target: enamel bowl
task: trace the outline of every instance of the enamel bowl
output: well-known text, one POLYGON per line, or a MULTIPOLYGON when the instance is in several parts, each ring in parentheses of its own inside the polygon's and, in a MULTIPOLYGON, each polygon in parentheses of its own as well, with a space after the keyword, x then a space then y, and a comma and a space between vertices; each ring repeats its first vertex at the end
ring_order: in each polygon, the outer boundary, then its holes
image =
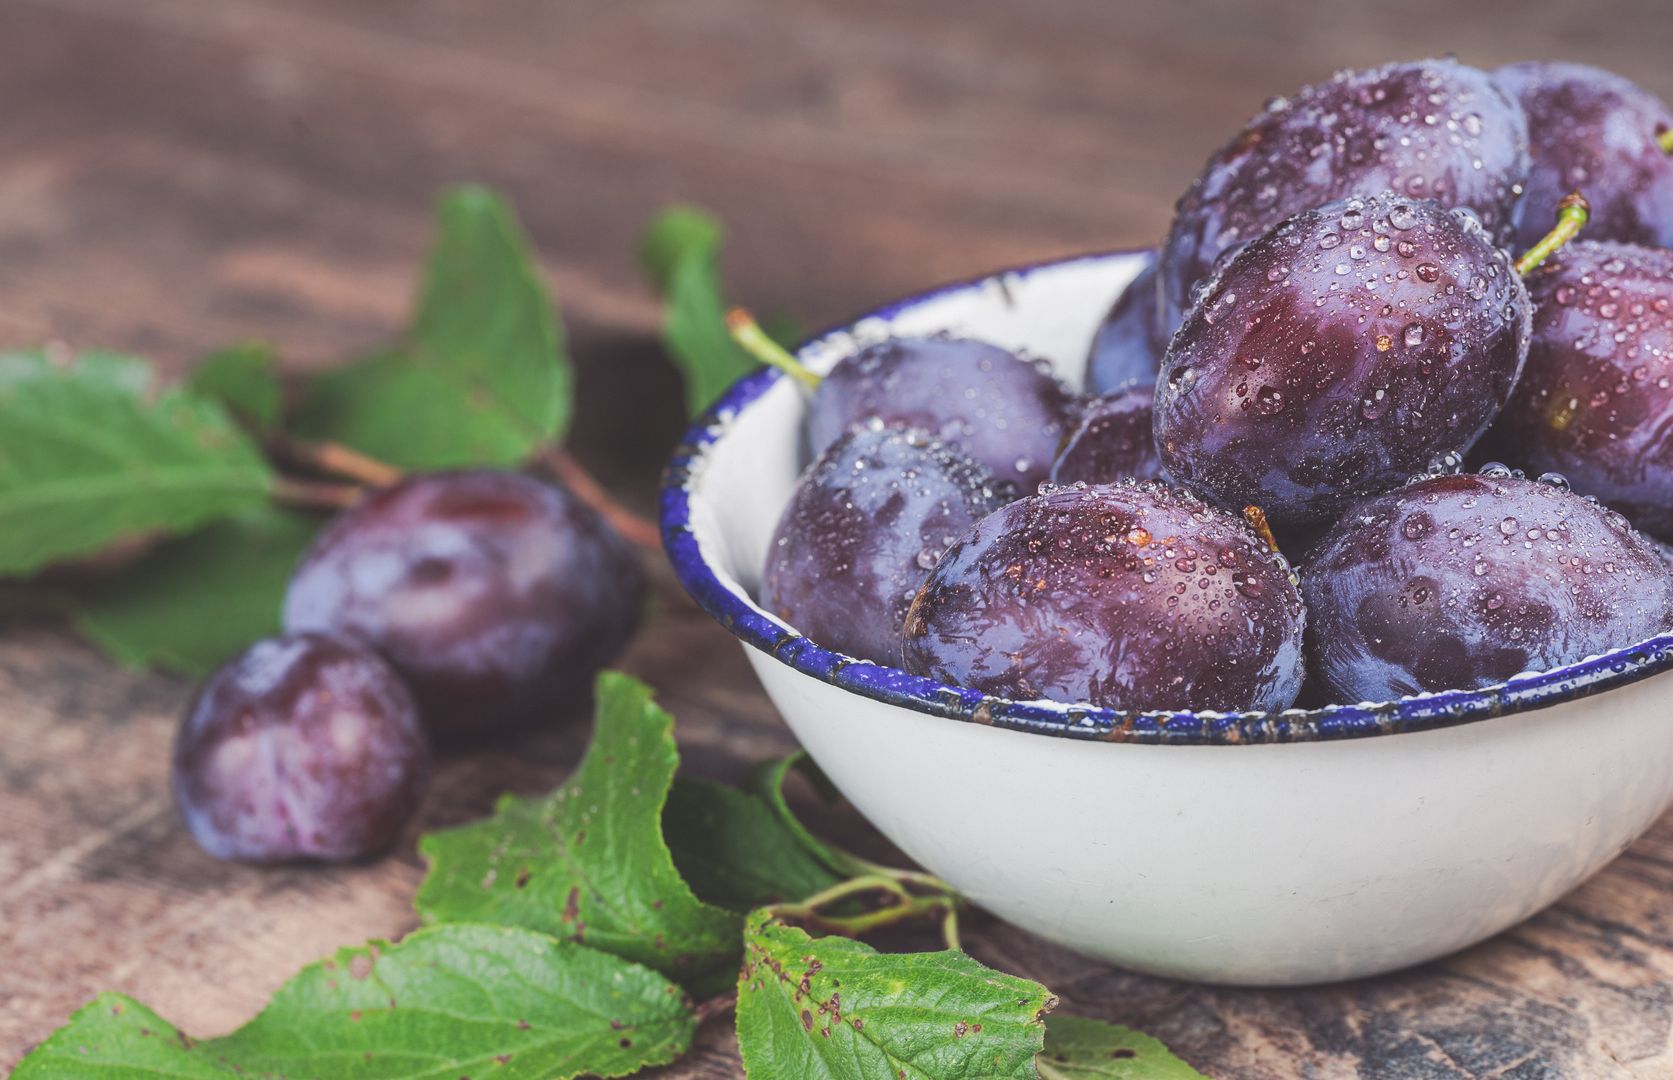
MULTIPOLYGON (((766 369, 740 380, 673 454, 662 497, 664 540, 677 575, 696 601, 740 640, 762 684, 801 743, 849 800, 905 853, 1014 925, 1091 956, 1150 973, 1230 984, 1299 985, 1371 975, 1438 957, 1484 939, 1545 907, 1614 858, 1668 809, 1673 791, 1673 634, 1486 690, 1450 692, 1376 704, 1253 714, 1127 714, 1069 705, 1001 700, 827 651, 766 612, 753 600, 770 537, 802 465, 803 400, 790 380, 766 369)), ((819 372, 862 345, 886 336, 951 331, 1046 357, 1072 385, 1080 384, 1088 342, 1110 303, 1152 256, 1130 252, 1084 257, 997 274, 893 303, 803 346, 800 358, 819 372)))

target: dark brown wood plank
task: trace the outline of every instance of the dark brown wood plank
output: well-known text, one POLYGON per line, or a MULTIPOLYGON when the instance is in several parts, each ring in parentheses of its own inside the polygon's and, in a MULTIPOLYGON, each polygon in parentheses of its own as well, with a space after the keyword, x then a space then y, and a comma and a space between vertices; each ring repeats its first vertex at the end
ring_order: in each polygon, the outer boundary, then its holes
MULTIPOLYGON (((297 368, 328 364, 383 337, 402 318, 438 186, 469 177, 501 185, 517 200, 564 307, 588 402, 576 437, 580 453, 640 504, 679 422, 677 387, 653 344, 657 310, 639 282, 632 249, 645 219, 666 200, 689 199, 719 211, 733 231, 728 263, 737 297, 823 323, 890 296, 1002 264, 1156 239, 1175 195, 1209 150, 1265 97, 1337 67, 1452 50, 1481 65, 1554 53, 1613 65, 1673 99, 1667 16, 1660 0, 1532 0, 1509 14, 1446 2, 1101 4, 1085 0, 703 0, 500 0, 490 10, 463 0, 7 0, 0 24, 0 346, 53 338, 146 351, 177 372, 205 348, 243 337, 273 338, 297 368)), ((97 989, 129 990, 197 1034, 217 1034, 246 1019, 291 971, 342 943, 407 930, 420 867, 411 847, 368 867, 264 871, 218 864, 199 853, 174 819, 164 781, 169 740, 188 686, 117 670, 49 627, 17 621, 0 641, 0 1064, 9 1064, 97 989)), ((1048 981, 1071 1009, 1152 1029, 1211 1075, 1227 1077, 1673 1077, 1673 818, 1600 876, 1533 921, 1463 955, 1395 977, 1300 991, 1232 991, 1113 972, 976 915, 967 938, 982 960, 1048 981)), ((730 639, 676 595, 663 577, 660 613, 627 660, 675 711, 689 768, 723 778, 792 745, 730 639)), ((480 816, 500 790, 541 791, 560 781, 580 750, 585 722, 444 762, 417 830, 480 816)), ((669 1077, 737 1076, 732 1040, 720 1023, 669 1077)), ((864 824, 838 811, 834 826, 863 833, 864 824)))

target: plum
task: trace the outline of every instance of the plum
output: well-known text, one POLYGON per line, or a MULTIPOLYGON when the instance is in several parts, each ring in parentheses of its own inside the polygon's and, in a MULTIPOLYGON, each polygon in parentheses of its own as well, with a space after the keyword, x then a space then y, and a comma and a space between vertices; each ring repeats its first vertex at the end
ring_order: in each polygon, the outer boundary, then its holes
POLYGON ((1591 205, 1592 217, 1586 235, 1590 238, 1673 248, 1673 162, 1668 143, 1673 114, 1663 102, 1626 78, 1592 66, 1559 62, 1533 62, 1509 65, 1494 72, 1494 81, 1520 102, 1528 118, 1532 162, 1518 242, 1523 248, 1536 242, 1557 203, 1567 192, 1579 190, 1591 205))
POLYGON ((1482 71, 1448 60, 1426 60, 1346 72, 1273 101, 1210 160, 1179 202, 1160 260, 1163 332, 1176 328, 1197 284, 1207 279, 1222 259, 1285 218, 1330 200, 1384 190, 1474 211, 1495 240, 1507 240, 1517 224, 1520 197, 1529 174, 1528 129, 1523 110, 1482 71))
POLYGON ((509 471, 463 471, 418 475, 376 495, 328 525, 299 563, 284 602, 286 630, 335 632, 365 642, 389 660, 412 687, 430 732, 456 740, 546 721, 585 710, 596 672, 620 652, 640 622, 645 594, 644 575, 633 550, 598 514, 561 487, 509 471))
POLYGON ((1564 483, 1523 479, 1502 466, 1482 473, 1432 476, 1357 504, 1321 540, 1303 569, 1309 672, 1337 702, 1383 701, 1418 692, 1491 686, 1524 671, 1549 669, 1649 638, 1669 628, 1673 608, 1673 575, 1655 547, 1618 513, 1571 492, 1564 483))
POLYGON ((1154 424, 1162 466, 1177 480, 1229 509, 1256 503, 1280 530, 1327 524, 1355 499, 1395 487, 1437 455, 1469 448, 1509 398, 1529 348, 1530 302, 1519 274, 1471 214, 1385 192, 1327 203, 1289 218, 1239 251, 1202 295, 1171 342, 1157 389, 1154 424))
POLYGON ((1673 534, 1673 374, 1673 252, 1611 242, 1578 241, 1528 276, 1528 288, 1536 306, 1527 365, 1512 399, 1485 440, 1485 452, 1531 470, 1562 472, 1582 493, 1594 495, 1625 513, 1637 526, 1666 537, 1673 534))
POLYGON ((1161 483, 1127 483, 1056 488, 1019 500, 982 519, 945 553, 912 604, 904 630, 904 664, 913 672, 1011 699, 1048 699, 1128 710, 1278 710, 1290 705, 1301 685, 1304 613, 1289 565, 1241 520, 1161 483))
POLYGON ((1158 308, 1158 283, 1156 262, 1151 261, 1130 283, 1116 300, 1094 336, 1088 356, 1087 385, 1095 393, 1106 394, 1140 383, 1151 384, 1155 381, 1166 342, 1161 332, 1158 308))
POLYGON ((1154 385, 1146 383, 1132 386, 1083 403, 1080 421, 1071 433, 1052 465, 1051 481, 1059 485, 1112 483, 1122 479, 1154 480, 1163 478, 1153 432, 1154 385))
POLYGON ((900 666, 901 627, 909 604, 942 553, 965 530, 1008 500, 1012 493, 962 451, 918 430, 886 427, 878 421, 840 436, 804 473, 775 530, 763 574, 763 605, 821 646, 887 665, 900 666))
POLYGON ((816 456, 849 429, 874 417, 889 425, 917 428, 958 446, 1002 481, 1016 483, 1023 492, 1031 492, 1045 479, 1063 434, 1072 398, 1045 367, 989 343, 954 337, 896 337, 871 345, 842 360, 821 380, 809 404, 807 435, 811 452, 816 456))
POLYGON ((332 635, 301 634, 258 642, 212 675, 196 696, 179 731, 173 757, 173 783, 177 802, 196 841, 217 858, 256 862, 311 858, 337 862, 376 854, 393 844, 421 801, 428 775, 429 751, 411 694, 388 664, 361 645, 332 635))

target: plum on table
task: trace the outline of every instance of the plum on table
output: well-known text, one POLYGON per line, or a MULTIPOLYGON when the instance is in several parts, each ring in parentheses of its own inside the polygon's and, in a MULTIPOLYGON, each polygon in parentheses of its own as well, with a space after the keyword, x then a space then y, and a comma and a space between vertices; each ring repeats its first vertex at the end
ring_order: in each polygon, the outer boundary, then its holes
POLYGON ((426 726, 439 737, 462 738, 553 720, 585 708, 595 673, 619 653, 641 621, 645 579, 633 550, 597 513, 562 488, 512 471, 464 471, 418 475, 370 498, 328 524, 296 569, 285 600, 283 621, 288 632, 331 631, 365 642, 389 660, 414 690, 426 726))
POLYGON ((300 634, 259 642, 216 672, 198 692, 179 730, 173 757, 173 784, 177 802, 195 839, 210 854, 223 859, 262 862, 308 859, 343 861, 375 854, 392 845, 420 802, 427 781, 429 750, 410 693, 390 666, 369 650, 346 639, 322 634, 300 634))

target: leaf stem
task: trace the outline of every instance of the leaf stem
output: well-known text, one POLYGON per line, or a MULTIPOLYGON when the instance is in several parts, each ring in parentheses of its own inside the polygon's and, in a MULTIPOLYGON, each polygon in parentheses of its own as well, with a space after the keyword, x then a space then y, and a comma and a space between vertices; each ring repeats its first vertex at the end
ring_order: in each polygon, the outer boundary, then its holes
POLYGON ((295 463, 375 488, 389 487, 401 481, 404 474, 400 469, 340 443, 328 441, 312 441, 281 434, 269 441, 274 451, 295 463))
POLYGON ((337 511, 353 508, 361 502, 366 490, 359 485, 305 480, 281 476, 274 479, 271 491, 273 499, 280 504, 300 508, 337 511))
POLYGON ((766 909, 773 916, 812 923, 824 929, 849 936, 857 936, 879 928, 922 916, 937 914, 942 915, 943 929, 950 943, 957 941, 956 919, 957 897, 949 893, 915 897, 898 881, 884 875, 868 875, 849 880, 830 887, 801 902, 772 905, 766 909), (829 915, 820 909, 867 892, 882 892, 888 894, 891 903, 878 909, 851 916, 829 915))
POLYGON ((641 548, 658 553, 662 550, 660 531, 656 524, 630 510, 616 499, 572 456, 561 447, 549 446, 539 452, 539 461, 544 468, 582 501, 602 516, 624 537, 641 548))
POLYGON ((1563 246, 1577 234, 1589 220, 1590 205, 1578 191, 1573 191, 1559 201, 1556 211, 1556 224, 1553 229, 1527 251, 1514 265, 1518 273, 1525 276, 1541 265, 1548 257, 1563 246))
POLYGON ((742 308, 734 308, 726 315, 726 325, 733 339, 748 353, 762 363, 779 369, 797 381, 806 392, 811 393, 819 387, 822 377, 808 369, 792 354, 768 335, 749 312, 742 308))

